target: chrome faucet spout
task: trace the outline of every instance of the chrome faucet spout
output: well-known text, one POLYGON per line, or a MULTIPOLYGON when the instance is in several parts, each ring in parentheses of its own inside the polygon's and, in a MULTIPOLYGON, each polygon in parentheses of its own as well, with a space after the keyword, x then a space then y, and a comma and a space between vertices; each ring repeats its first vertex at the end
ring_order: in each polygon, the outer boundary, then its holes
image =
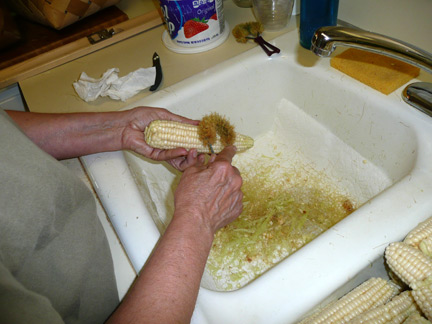
POLYGON ((384 55, 400 60, 418 67, 432 74, 432 54, 412 45, 387 36, 358 29, 336 26, 320 27, 315 33, 312 40, 312 44, 311 48, 313 52, 319 56, 326 57, 330 56, 337 46, 352 47, 384 55))
MULTIPOLYGON (((391 57, 418 67, 432 74, 432 54, 412 45, 393 38, 359 29, 337 26, 320 27, 313 36, 311 50, 320 57, 329 57, 337 46, 342 46, 360 49, 391 57)), ((403 100, 407 103, 426 114, 432 117, 432 84, 423 82, 417 82, 406 87, 402 94, 403 100)))

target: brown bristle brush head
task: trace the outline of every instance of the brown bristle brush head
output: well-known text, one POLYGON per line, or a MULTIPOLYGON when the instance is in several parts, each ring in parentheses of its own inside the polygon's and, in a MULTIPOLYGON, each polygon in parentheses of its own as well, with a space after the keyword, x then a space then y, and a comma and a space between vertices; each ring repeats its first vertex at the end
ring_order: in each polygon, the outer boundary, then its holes
POLYGON ((201 141, 205 146, 212 145, 215 143, 216 139, 216 127, 209 115, 205 117, 203 117, 198 126, 198 132, 199 138, 201 141))
POLYGON ((206 145, 215 143, 217 133, 220 137, 221 143, 225 146, 232 145, 235 141, 236 133, 235 135, 234 126, 224 117, 217 113, 212 113, 209 115, 204 116, 199 124, 198 133, 202 142, 206 145))
POLYGON ((238 25, 233 28, 232 33, 235 38, 237 42, 242 43, 246 43, 248 39, 246 38, 249 34, 249 32, 243 28, 242 27, 241 25, 238 25))
POLYGON ((258 35, 263 33, 264 29, 263 25, 259 22, 250 22, 246 24, 248 24, 248 28, 251 35, 258 36, 258 35))
POLYGON ((226 118, 215 113, 214 115, 213 113, 215 119, 217 119, 216 127, 216 131, 219 136, 220 136, 222 144, 225 146, 232 145, 234 142, 236 138, 236 134, 234 130, 234 127, 226 118))
POLYGON ((243 43, 247 43, 248 37, 256 37, 263 33, 264 29, 262 24, 258 22, 245 22, 247 23, 242 23, 237 25, 233 28, 232 33, 235 38, 237 42, 243 43))

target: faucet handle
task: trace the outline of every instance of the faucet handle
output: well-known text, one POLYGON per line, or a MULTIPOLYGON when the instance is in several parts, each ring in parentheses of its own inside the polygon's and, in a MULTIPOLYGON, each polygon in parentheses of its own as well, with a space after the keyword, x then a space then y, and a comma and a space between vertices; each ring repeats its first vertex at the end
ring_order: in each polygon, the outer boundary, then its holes
POLYGON ((402 93, 402 97, 405 102, 426 114, 432 117, 432 83, 424 82, 416 82, 409 85, 404 89, 402 93))

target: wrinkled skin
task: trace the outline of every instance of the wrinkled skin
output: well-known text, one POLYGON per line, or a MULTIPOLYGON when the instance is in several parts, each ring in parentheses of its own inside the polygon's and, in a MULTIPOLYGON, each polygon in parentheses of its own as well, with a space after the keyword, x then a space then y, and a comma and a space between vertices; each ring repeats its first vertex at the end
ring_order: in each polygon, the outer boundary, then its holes
POLYGON ((147 145, 144 138, 144 131, 147 125, 154 120, 163 119, 198 125, 199 121, 192 120, 172 113, 163 108, 143 107, 138 107, 130 110, 98 113, 74 113, 58 114, 6 111, 9 114, 33 142, 43 150, 59 160, 81 156, 95 153, 122 150, 130 150, 156 161, 166 161, 178 170, 183 171, 188 167, 194 165, 200 158, 195 150, 188 151, 182 147, 170 150, 162 150, 153 148, 147 145))
POLYGON ((213 154, 208 164, 199 161, 193 166, 185 170, 175 193, 175 211, 182 215, 200 215, 201 219, 210 229, 214 233, 218 230, 234 220, 242 212, 242 201, 243 195, 241 190, 242 180, 239 170, 231 165, 232 159, 236 152, 235 147, 229 146, 216 156, 213 154))
POLYGON ((239 172, 231 163, 236 151, 235 147, 229 146, 217 155, 212 155, 208 163, 204 163, 204 155, 198 155, 196 151, 182 148, 163 150, 152 148, 145 143, 144 134, 145 127, 153 120, 162 119, 188 123, 196 125, 200 122, 179 116, 161 108, 139 107, 126 111, 95 113, 53 114, 7 111, 9 115, 21 128, 31 140, 43 150, 57 159, 63 159, 101 152, 124 150, 131 150, 148 158, 158 161, 166 161, 180 171, 184 171, 175 194, 175 211, 172 220, 127 295, 106 323, 146 323, 189 323, 194 310, 202 276, 212 244, 215 232, 238 217, 242 210, 242 201, 243 195, 241 191, 242 180, 239 172))
POLYGON ((145 324, 174 323, 189 323, 193 313, 199 290, 202 276, 212 244, 215 232, 238 217, 242 210, 242 199, 243 195, 241 191, 242 180, 239 171, 230 164, 235 153, 235 147, 229 146, 217 155, 213 155, 207 165, 200 161, 185 170, 175 193, 175 210, 173 218, 141 272, 134 285, 117 310, 112 315, 106 324, 141 323, 145 324))
MULTIPOLYGON (((145 142, 143 133, 146 127, 154 120, 169 120, 198 125, 199 121, 189 119, 172 113, 167 110, 162 108, 141 107, 130 110, 131 115, 129 121, 122 134, 122 144, 123 148, 131 150, 144 156, 157 161, 166 161, 175 168, 182 171, 195 164, 198 160, 198 155, 195 149, 188 151, 183 148, 179 148, 168 150, 163 150, 151 147, 145 142)), ((204 162, 204 156, 199 156, 200 162, 204 162)))

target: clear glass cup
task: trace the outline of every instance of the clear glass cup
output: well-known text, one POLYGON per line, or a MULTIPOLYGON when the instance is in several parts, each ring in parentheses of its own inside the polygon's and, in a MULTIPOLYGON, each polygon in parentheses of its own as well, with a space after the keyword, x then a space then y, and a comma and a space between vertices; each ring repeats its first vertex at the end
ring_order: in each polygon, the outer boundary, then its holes
POLYGON ((251 8, 252 6, 252 0, 233 0, 233 1, 238 7, 245 8, 251 8))
POLYGON ((253 10, 255 15, 257 19, 263 26, 266 31, 277 31, 282 29, 287 26, 291 17, 293 8, 294 0, 253 0, 253 10))

